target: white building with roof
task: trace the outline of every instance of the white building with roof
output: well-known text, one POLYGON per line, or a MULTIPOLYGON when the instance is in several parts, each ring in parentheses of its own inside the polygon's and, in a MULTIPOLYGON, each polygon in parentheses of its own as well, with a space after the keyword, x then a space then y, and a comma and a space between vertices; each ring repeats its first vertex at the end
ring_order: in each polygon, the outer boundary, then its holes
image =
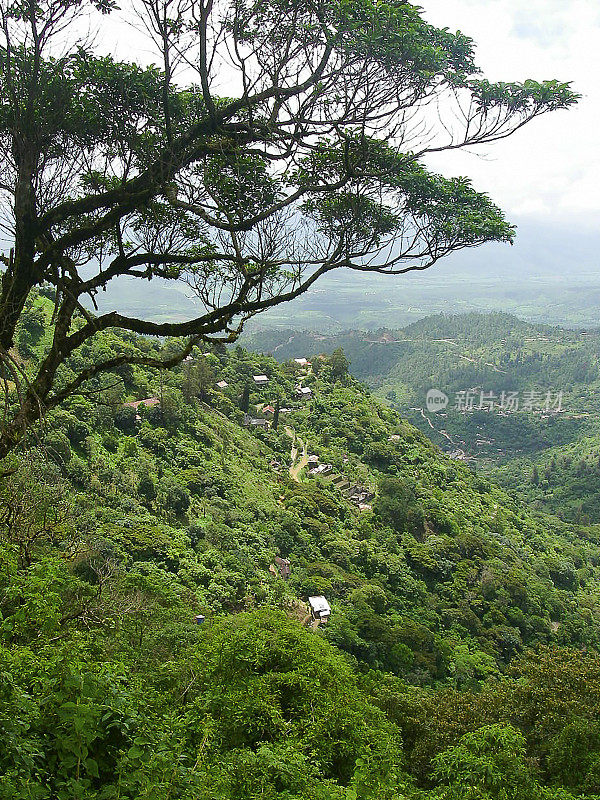
POLYGON ((324 596, 309 596, 308 601, 312 618, 316 620, 320 620, 322 622, 326 622, 331 614, 331 609, 328 602, 324 596))

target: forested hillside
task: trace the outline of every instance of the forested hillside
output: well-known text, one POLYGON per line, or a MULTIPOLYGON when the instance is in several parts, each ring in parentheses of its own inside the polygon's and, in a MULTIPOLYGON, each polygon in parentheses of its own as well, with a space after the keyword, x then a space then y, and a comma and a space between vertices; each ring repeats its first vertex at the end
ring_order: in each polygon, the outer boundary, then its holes
MULTIPOLYGON (((600 529, 595 492, 599 332, 567 331, 524 323, 505 315, 428 318, 402 329, 325 336, 289 333, 245 343, 240 335, 265 315, 274 324, 327 318, 326 328, 398 326, 421 318, 422 274, 447 259, 485 245, 513 245, 518 230, 489 193, 499 182, 466 175, 455 156, 481 154, 549 115, 560 116, 588 97, 568 76, 488 79, 478 64, 475 43, 440 2, 438 12, 401 0, 26 0, 5 0, 0 18, 0 800, 600 800, 600 529), (523 393, 535 408, 505 404, 506 397, 523 393)), ((573 267, 540 279, 501 269, 504 307, 534 319, 590 323, 600 295, 594 267, 570 250, 573 267)), ((498 308, 498 278, 475 280, 471 267, 427 289, 430 309, 498 308)), ((542 166, 526 183, 555 187, 536 198, 503 195, 507 207, 546 208, 554 196, 579 195, 580 181, 564 192, 542 166)), ((498 149, 519 178, 518 152, 498 149)), ((528 26, 513 15, 514 42, 528 26)), ((550 144, 554 135, 546 125, 536 135, 550 144)))
POLYGON ((600 498, 597 467, 600 454, 600 434, 597 398, 600 391, 598 356, 600 345, 598 331, 576 331, 555 327, 533 325, 506 314, 469 314, 457 316, 440 315, 424 319, 402 330, 354 331, 334 336, 306 333, 266 331, 249 336, 245 342, 253 350, 272 353, 279 360, 313 352, 329 353, 341 346, 350 361, 350 371, 448 453, 481 469, 526 501, 571 521, 600 523, 600 498), (433 412, 425 405, 428 390, 439 389, 448 396, 448 407, 433 412))
MULTIPOLYGON (((595 796, 600 790, 599 532, 530 510, 459 462, 448 459, 427 438, 348 375, 346 359, 338 352, 305 366, 244 351, 196 348, 188 361, 170 374, 130 365, 94 382, 48 417, 21 453, 6 461, 0 486, 1 574, 0 796, 8 798, 204 798, 317 800, 511 798, 595 796), (324 594, 333 609, 326 625, 311 621, 306 600, 324 594), (276 558, 290 559, 291 575, 285 581, 276 558), (297 386, 309 387, 311 396, 300 397, 297 386)), ((40 295, 29 306, 17 341, 23 370, 31 369, 46 347, 52 303, 40 295)), ((94 344, 107 357, 122 351, 152 353, 157 341, 109 331, 94 344)), ((64 368, 78 370, 99 355, 81 348, 80 361, 64 368)))
POLYGON ((534 458, 518 458, 489 472, 495 481, 508 488, 517 497, 531 507, 556 514, 562 518, 585 525, 596 524, 600 519, 600 435, 585 436, 564 446, 553 447, 534 458))

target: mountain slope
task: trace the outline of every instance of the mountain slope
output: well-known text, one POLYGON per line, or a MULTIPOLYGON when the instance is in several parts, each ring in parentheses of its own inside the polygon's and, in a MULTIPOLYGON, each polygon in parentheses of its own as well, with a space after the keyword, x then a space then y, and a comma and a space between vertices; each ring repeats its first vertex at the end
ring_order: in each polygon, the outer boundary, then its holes
POLYGON ((247 338, 248 347, 264 352, 272 352, 279 360, 317 352, 331 352, 337 347, 343 347, 355 376, 368 383, 377 395, 395 408, 448 452, 463 453, 485 468, 519 457, 534 455, 554 446, 561 446, 598 433, 597 395, 600 390, 600 375, 598 358, 599 336, 597 331, 581 332, 530 324, 506 314, 467 314, 456 316, 439 315, 421 320, 402 330, 353 331, 333 336, 262 331, 247 338), (428 413, 425 396, 430 389, 442 390, 448 398, 448 406, 440 413, 428 413), (508 406, 509 397, 516 398, 516 405, 508 406), (551 412, 560 409, 560 413, 545 413, 546 405, 551 412))
MULTIPOLYGON (((485 798, 490 768, 499 787, 514 786, 517 797, 574 800, 569 788, 593 798, 600 746, 593 733, 600 726, 599 605, 600 558, 593 532, 529 510, 463 464, 447 459, 431 441, 347 374, 340 358, 316 359, 311 370, 235 348, 227 352, 193 353, 193 360, 167 376, 136 368, 119 371, 118 385, 97 383, 47 419, 42 451, 32 436, 31 450, 13 458, 12 473, 0 484, 0 665, 5 679, 0 689, 0 793, 9 799, 25 798, 267 800, 446 800, 460 797, 465 779, 485 798), (311 624, 305 601, 314 594, 325 594, 333 610, 327 626, 311 624), (289 471, 304 450, 332 468, 309 478, 307 466, 289 471), (579 750, 585 757, 576 769, 565 765, 583 724, 591 734, 579 750), (251 418, 275 420, 263 406, 279 407, 279 427, 246 426, 245 403, 251 418), (292 576, 283 581, 275 557, 289 558, 292 576), (309 401, 296 398, 297 381, 313 390, 309 401), (359 506, 351 487, 374 496, 359 506), (267 386, 256 387, 252 375, 267 375, 267 386)), ((108 333, 100 343, 107 352, 157 347, 156 342, 108 333)), ((44 337, 37 337, 32 354, 44 349, 44 337)))
MULTIPOLYGON (((342 371, 337 373, 334 359, 317 359, 308 376, 296 364, 278 364, 273 358, 253 355, 238 348, 227 353, 199 355, 160 385, 157 376, 137 369, 122 372, 123 399, 155 395, 161 401, 151 409, 114 406, 112 410, 80 397, 54 416, 47 449, 64 460, 62 470, 79 491, 78 509, 85 509, 96 535, 130 570, 144 564, 196 595, 196 608, 207 612, 236 611, 273 601, 281 586, 268 571, 276 553, 292 560, 292 578, 285 586, 283 603, 323 593, 338 607, 327 634, 361 663, 391 670, 414 682, 449 678, 453 673, 453 652, 459 642, 468 641, 502 665, 526 644, 569 641, 573 599, 586 594, 596 575, 591 545, 570 526, 528 512, 462 464, 444 457, 431 442, 342 371), (291 408, 280 416, 279 430, 244 427, 238 401, 256 373, 269 376, 267 387, 253 387, 249 400, 252 416, 268 403, 291 408), (302 469, 297 483, 287 472, 293 444, 290 434, 301 439, 310 453, 332 467, 330 475, 310 480, 302 469), (376 493, 371 510, 360 511, 332 479, 336 475, 357 494, 376 493), (312 388, 313 398, 307 402, 294 398, 297 380, 312 388), (198 376, 209 370, 210 385, 198 390, 198 376), (223 391, 213 389, 218 379, 229 384, 223 391), (371 593, 380 598, 377 603, 363 599, 371 593)), ((104 347, 117 349, 124 345, 113 335, 105 337, 104 347)), ((584 636, 597 639, 593 623, 584 636)), ((414 338, 429 332, 420 324, 414 338)))

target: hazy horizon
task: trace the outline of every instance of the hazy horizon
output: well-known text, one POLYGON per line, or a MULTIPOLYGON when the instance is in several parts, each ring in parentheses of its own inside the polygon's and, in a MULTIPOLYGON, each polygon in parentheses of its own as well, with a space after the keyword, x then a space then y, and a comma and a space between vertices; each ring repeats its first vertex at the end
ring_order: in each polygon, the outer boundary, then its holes
MULTIPOLYGON (((350 328, 400 327, 425 316, 438 312, 507 311, 530 321, 564 325, 568 327, 594 327, 600 325, 600 273, 597 254, 600 250, 600 233, 589 224, 544 224, 535 219, 525 217, 511 220, 519 227, 514 245, 490 244, 453 254, 428 270, 395 277, 341 270, 324 277, 304 296, 261 315, 249 324, 249 329, 280 327, 329 331, 350 328)), ((191 319, 198 310, 187 286, 155 279, 151 282, 122 279, 96 298, 101 310, 116 310, 132 314, 144 312, 157 319, 173 316, 183 319, 191 319)))

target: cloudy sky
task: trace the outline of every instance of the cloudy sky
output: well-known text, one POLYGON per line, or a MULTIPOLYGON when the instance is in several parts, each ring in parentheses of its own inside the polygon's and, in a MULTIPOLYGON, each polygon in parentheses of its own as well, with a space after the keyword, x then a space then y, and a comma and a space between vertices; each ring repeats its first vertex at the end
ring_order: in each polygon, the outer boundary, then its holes
MULTIPOLYGON (((477 45, 478 62, 487 77, 493 80, 554 79, 573 82, 573 86, 582 96, 578 107, 564 112, 556 112, 536 121, 504 142, 494 144, 488 151, 478 155, 455 154, 450 171, 471 175, 478 188, 487 191, 512 217, 561 222, 585 227, 597 225, 600 208, 600 79, 600 4, 595 0, 422 0, 425 17, 435 25, 461 31, 473 38, 477 45)), ((446 158, 435 165, 448 172, 450 158, 446 158)))
MULTIPOLYGON (((488 192, 519 227, 547 225, 563 227, 575 235, 579 228, 593 233, 600 217, 600 147, 600 3, 596 0, 420 0, 425 18, 437 26, 460 30, 476 42, 479 66, 490 80, 556 79, 571 82, 582 97, 577 108, 553 113, 533 122, 507 140, 473 152, 444 153, 429 162, 430 166, 448 175, 469 175, 477 189, 488 192)), ((144 62, 149 59, 148 44, 136 31, 129 29, 125 37, 121 26, 117 36, 112 19, 101 28, 100 39, 115 55, 144 62)), ((572 244, 565 241, 565 254, 572 244)))
MULTIPOLYGON (((510 221, 519 225, 516 246, 492 245, 459 253, 431 271, 433 280, 465 270, 490 277, 496 276, 501 287, 509 286, 518 277, 546 275, 551 279, 583 273, 591 280, 600 280, 600 191, 600 3, 596 0, 420 0, 425 18, 436 26, 459 30, 473 38, 477 46, 478 63, 489 80, 557 79, 571 82, 582 97, 577 107, 538 119, 507 140, 475 153, 443 153, 430 165, 446 175, 471 175, 478 190, 485 191, 505 210, 510 221)), ((104 46, 122 58, 148 61, 148 45, 136 32, 111 29, 111 22, 100 27, 104 46)))

